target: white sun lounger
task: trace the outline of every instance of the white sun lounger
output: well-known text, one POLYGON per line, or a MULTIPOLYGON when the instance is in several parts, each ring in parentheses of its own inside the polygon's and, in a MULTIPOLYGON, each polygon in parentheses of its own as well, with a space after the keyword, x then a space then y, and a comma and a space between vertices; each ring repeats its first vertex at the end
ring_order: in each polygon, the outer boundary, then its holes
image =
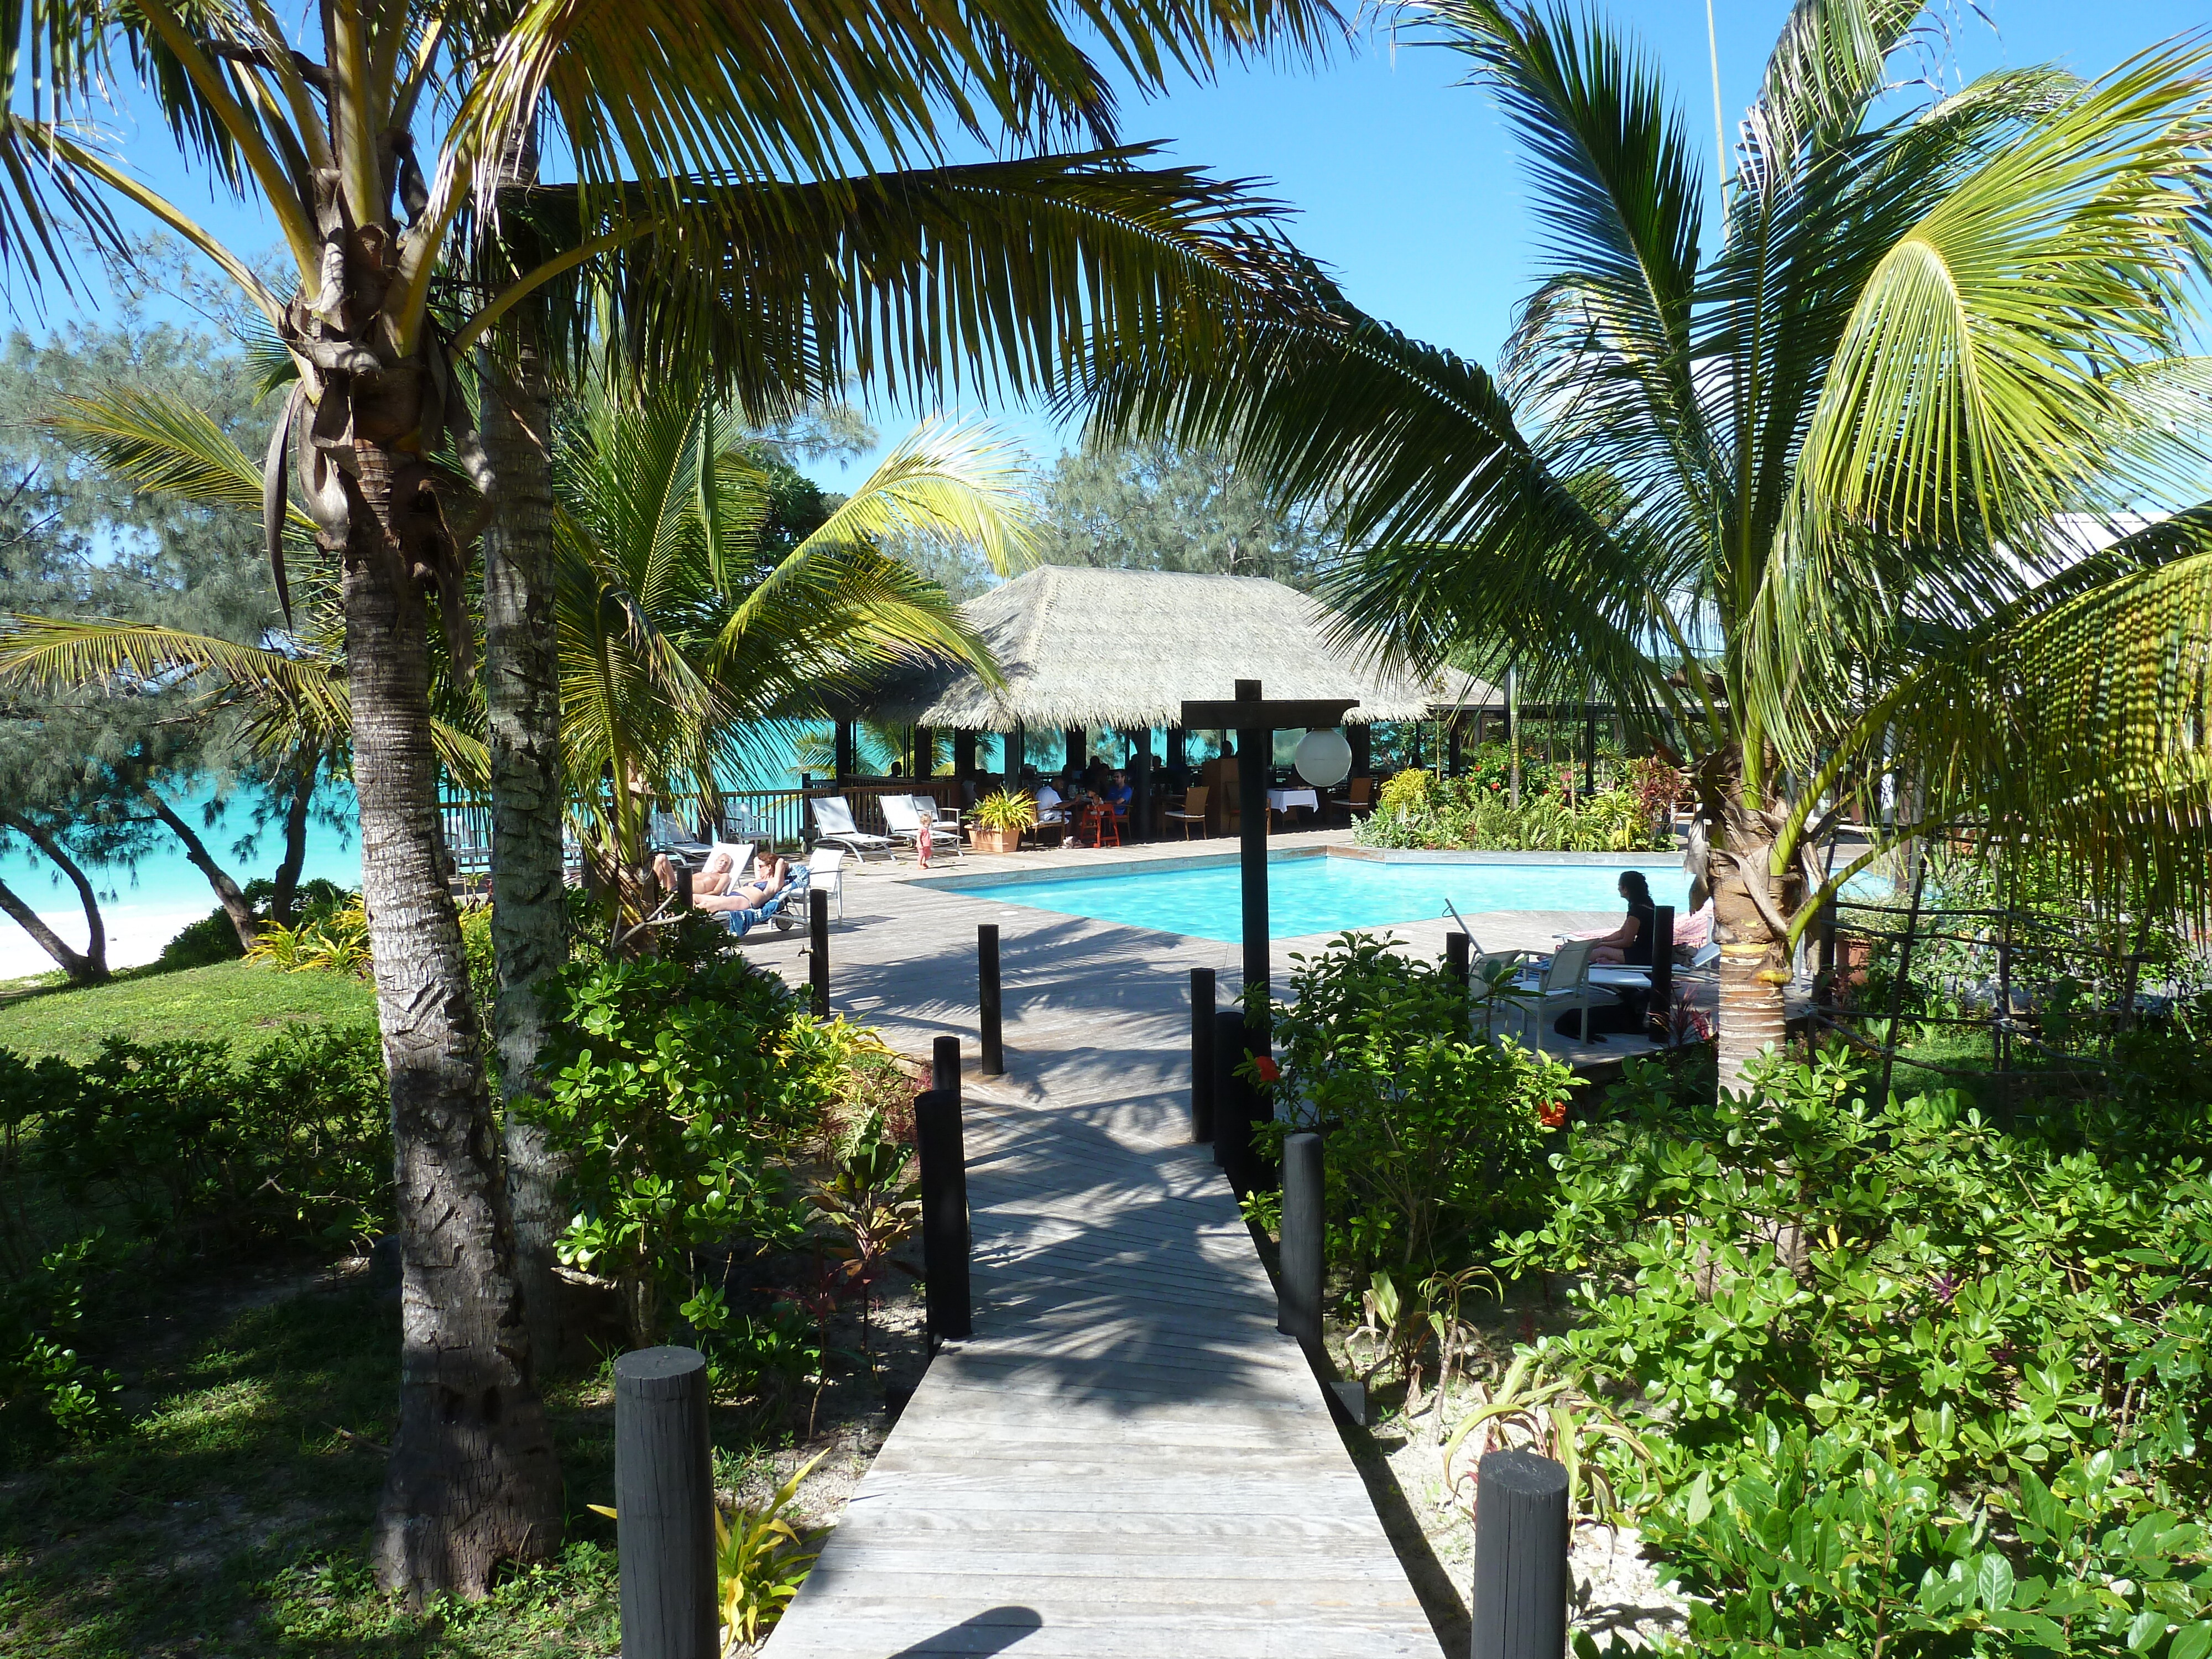
POLYGON ((861 831, 854 822, 848 802, 841 796, 827 796, 810 800, 810 807, 816 828, 817 842, 842 847, 862 860, 869 852, 881 852, 888 857, 896 857, 890 838, 861 831))
MULTIPOLYGON (((925 831, 925 819, 913 797, 887 794, 880 798, 887 827, 896 840, 915 847, 918 854, 921 836, 925 831)), ((939 815, 927 821, 933 851, 950 846, 956 857, 963 855, 957 825, 948 825, 939 815)))

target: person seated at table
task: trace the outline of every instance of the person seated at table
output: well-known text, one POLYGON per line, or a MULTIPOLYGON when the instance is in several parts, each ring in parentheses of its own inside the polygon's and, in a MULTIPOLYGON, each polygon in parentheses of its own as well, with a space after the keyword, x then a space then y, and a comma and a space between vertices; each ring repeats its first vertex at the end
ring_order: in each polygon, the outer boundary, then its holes
POLYGON ((1038 784, 1034 792, 1039 824, 1065 823, 1066 817, 1063 797, 1052 779, 1047 778, 1038 784))
POLYGON ((1103 794, 1104 803, 1120 817, 1127 817, 1134 793, 1125 772, 1116 770, 1113 774, 1103 794))
POLYGON ((1574 936, 1590 939, 1594 945, 1588 960, 1594 965, 1621 964, 1648 967, 1652 963, 1652 943, 1656 931, 1656 907, 1650 896, 1646 878, 1639 871, 1622 871, 1616 889, 1628 907, 1623 923, 1608 933, 1574 936))

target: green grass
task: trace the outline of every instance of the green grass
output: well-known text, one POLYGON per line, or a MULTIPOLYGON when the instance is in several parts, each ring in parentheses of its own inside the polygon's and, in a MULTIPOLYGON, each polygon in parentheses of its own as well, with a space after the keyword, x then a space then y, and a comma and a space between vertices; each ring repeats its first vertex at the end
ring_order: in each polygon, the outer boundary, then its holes
POLYGON ((485 1601, 407 1613, 374 1589, 362 1557, 384 1468, 376 1444, 389 1440, 395 1413, 399 1340, 397 1303, 362 1287, 315 1291, 231 1316, 180 1358, 149 1366, 138 1394, 151 1401, 126 1424, 0 1476, 0 1652, 62 1659, 134 1659, 217 1653, 246 1658, 497 1659, 615 1654, 618 1603, 611 1525, 583 1508, 612 1492, 611 1417, 595 1379, 549 1395, 569 1496, 568 1546, 553 1564, 505 1579, 485 1601))
POLYGON ((167 972, 138 969, 100 988, 36 988, 0 1002, 0 1045, 32 1056, 51 1054, 82 1062, 95 1056, 105 1036, 118 1035, 145 1042, 183 1038, 230 1040, 248 1049, 293 1021, 374 1022, 374 991, 365 981, 324 972, 286 973, 239 961, 199 968, 167 972))

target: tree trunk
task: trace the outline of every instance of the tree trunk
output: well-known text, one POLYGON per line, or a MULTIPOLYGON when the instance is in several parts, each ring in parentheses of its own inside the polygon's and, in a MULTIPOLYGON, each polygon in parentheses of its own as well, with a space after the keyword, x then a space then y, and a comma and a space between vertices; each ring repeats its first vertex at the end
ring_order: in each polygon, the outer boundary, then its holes
POLYGON ((492 831, 493 936, 500 987, 493 1017, 503 1096, 507 1187, 516 1243, 515 1261, 534 1353, 550 1369, 563 1349, 555 1248, 568 1213, 558 1188, 564 1170, 544 1131, 517 1108, 544 1096, 536 1067, 546 1033, 542 986, 566 961, 558 667, 554 627, 554 536, 546 406, 536 351, 526 337, 518 375, 509 378, 483 359, 482 435, 496 488, 495 505, 483 537, 492 831))
POLYGON ((308 750, 295 769, 292 793, 286 805, 284 822, 284 854, 274 877, 270 919, 282 926, 291 926, 297 898, 298 884, 306 858, 306 838, 313 796, 317 784, 321 758, 319 750, 308 750))
POLYGON ((104 923, 95 891, 83 872, 52 836, 18 818, 3 817, 0 823, 21 834, 64 871, 76 888, 88 921, 88 944, 85 952, 76 951, 39 917, 36 912, 3 884, 0 882, 0 909, 18 922, 61 968, 73 984, 91 985, 106 982, 111 976, 106 960, 104 923))
POLYGON ((420 428, 420 380, 410 394, 405 368, 339 392, 353 399, 355 475, 343 478, 349 522, 343 556, 343 593, 362 861, 383 1047, 390 1074, 402 1278, 403 1345, 399 1419, 374 1532, 372 1555, 379 1582, 416 1603, 438 1592, 480 1596, 501 1559, 544 1559, 560 1540, 562 1490, 549 1427, 537 1390, 513 1262, 513 1241, 456 908, 439 866, 438 767, 430 738, 425 606, 417 573, 441 554, 431 540, 443 532, 421 459, 391 446, 420 428))
POLYGON ((1709 844, 1705 873, 1715 906, 1716 939, 1721 945, 1717 1037, 1718 1089, 1741 1095, 1751 1088, 1746 1068, 1766 1048, 1780 1049, 1786 1040, 1786 989, 1791 980, 1787 946, 1787 926, 1802 896, 1794 859, 1790 872, 1777 877, 1769 871, 1775 842, 1785 817, 1778 803, 1753 811, 1744 805, 1741 755, 1730 749, 1706 757, 1695 774, 1709 844))
POLYGON ((143 793, 160 821, 181 840, 191 861, 208 879, 238 937, 241 949, 250 949, 254 944, 260 923, 235 880, 213 858, 200 836, 149 787, 143 793))

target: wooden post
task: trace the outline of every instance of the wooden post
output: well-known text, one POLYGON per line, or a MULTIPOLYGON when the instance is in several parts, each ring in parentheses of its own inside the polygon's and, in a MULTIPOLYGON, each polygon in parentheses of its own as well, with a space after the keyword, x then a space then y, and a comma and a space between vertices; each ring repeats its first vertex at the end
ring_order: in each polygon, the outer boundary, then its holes
POLYGON ((812 1013, 816 1018, 827 1019, 830 1016, 829 931, 829 895, 825 890, 810 890, 808 896, 810 940, 809 946, 809 970, 812 1013))
POLYGON ((1132 793, 1129 812, 1129 840, 1137 842, 1148 841, 1151 819, 1152 773, 1150 746, 1150 730, 1146 729, 1139 735, 1138 746, 1133 753, 1130 769, 1132 793))
POLYGON ((1064 769, 1072 773, 1080 773, 1087 759, 1086 731, 1083 728, 1066 728, 1063 732, 1064 743, 1064 769))
MULTIPOLYGON (((1267 1020, 1270 963, 1267 848, 1268 823, 1266 796, 1268 769, 1272 760, 1272 728, 1255 726, 1237 728, 1242 905, 1243 998, 1247 1019, 1267 1020)), ((1256 680, 1236 681, 1236 701, 1258 703, 1261 697, 1261 684, 1256 680)))
POLYGON ((979 1073, 985 1076, 1003 1075, 1002 1012, 1000 967, 1000 929, 998 924, 978 924, 978 957, 980 1036, 979 1073))
POLYGON ((931 728, 918 726, 912 728, 911 739, 909 776, 919 781, 925 781, 933 775, 933 752, 934 733, 931 728))
POLYGON ((961 1068, 958 1038, 945 1034, 933 1038, 932 1089, 951 1093, 957 1099, 960 1093, 961 1068))
POLYGON ((1214 1161, 1240 1193, 1244 1178, 1243 1157, 1249 1144, 1249 1118, 1242 1083, 1234 1072, 1244 1056, 1245 1025, 1242 1012, 1228 1008, 1216 1012, 1212 1053, 1214 1131, 1212 1141, 1214 1161))
POLYGON ((1018 787, 1025 768, 1026 730, 1018 724, 1006 736, 1004 750, 1006 787, 1011 791, 1018 787))
POLYGON ((1468 988, 1471 977, 1471 938, 1464 930, 1455 929, 1446 934, 1445 951, 1447 976, 1454 986, 1464 992, 1468 988))
POLYGON ((1568 1476, 1562 1464, 1532 1452, 1516 1449, 1489 1452, 1480 1461, 1470 1659, 1556 1659, 1565 1651, 1569 1577, 1568 1476))
POLYGON ((1214 969, 1201 968, 1191 969, 1192 1029, 1191 1033, 1191 1088, 1190 1108, 1191 1139, 1194 1144, 1210 1144, 1215 1137, 1215 1069, 1214 1049, 1217 1029, 1216 987, 1214 969))
POLYGON ((971 729, 963 728, 956 730, 953 735, 952 751, 953 773, 957 779, 967 779, 975 772, 975 732, 971 729))
POLYGON ((680 910, 688 910, 693 906, 695 873, 685 862, 676 865, 676 893, 680 910))
POLYGON ((1372 772, 1371 747, 1372 726, 1367 723, 1346 727, 1346 735, 1352 756, 1350 776, 1370 776, 1372 772))
POLYGON ((963 1340, 971 1334, 968 1216, 964 1171, 964 1152, 959 1097, 956 1091, 932 1088, 918 1096, 915 1106, 921 1173, 927 1328, 933 1336, 963 1340))
POLYGON ((614 1364, 616 1407, 615 1484, 619 1566, 622 1650, 626 1659, 716 1659, 719 1638, 707 1369, 704 1356, 689 1347, 659 1346, 621 1354, 614 1364))
POLYGON ((833 765, 836 782, 842 787, 847 778, 857 772, 856 748, 854 723, 850 720, 841 720, 836 723, 833 746, 834 756, 833 765))
POLYGON ((1835 984, 1837 929, 1837 900, 1832 894, 1823 903, 1816 925, 1817 955, 1814 994, 1814 1006, 1831 1011, 1838 1004, 1835 984))
POLYGON ((1657 1021, 1663 1041, 1670 1041, 1673 1026, 1673 981, 1674 944, 1675 910, 1674 906, 1655 906, 1650 991, 1646 1006, 1647 1019, 1657 1021))
POLYGON ((1325 1210, 1322 1137, 1310 1130, 1290 1134, 1284 1146, 1278 1331, 1295 1337, 1316 1364, 1323 1358, 1322 1336, 1325 1210))

